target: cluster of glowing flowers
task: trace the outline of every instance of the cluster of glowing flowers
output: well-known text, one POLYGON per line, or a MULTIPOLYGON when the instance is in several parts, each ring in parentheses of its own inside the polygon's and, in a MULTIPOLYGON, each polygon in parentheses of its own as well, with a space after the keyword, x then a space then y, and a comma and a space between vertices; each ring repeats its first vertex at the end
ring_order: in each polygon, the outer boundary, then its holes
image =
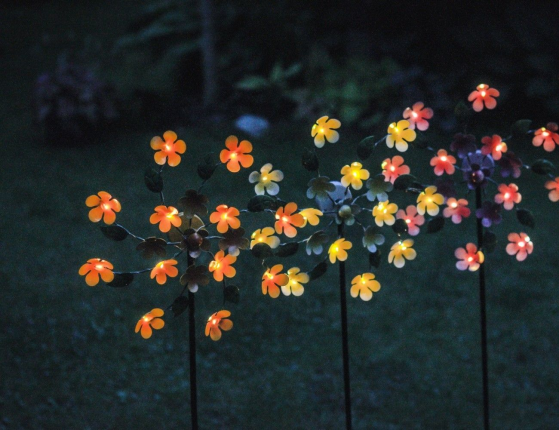
POLYGON ((503 204, 503 207, 507 210, 513 209, 514 205, 520 203, 522 198, 521 194, 518 191, 518 186, 512 182, 510 185, 502 184, 499 185, 498 188, 499 193, 495 195, 495 202, 499 204, 503 204))
POLYGON ((405 152, 408 148, 408 143, 414 141, 416 138, 416 132, 410 128, 410 122, 406 120, 401 120, 397 123, 395 122, 390 124, 387 130, 388 135, 386 139, 387 146, 390 148, 396 147, 399 152, 405 152))
POLYGON ((404 110, 403 114, 403 118, 410 122, 410 127, 413 131, 416 128, 421 131, 427 130, 429 126, 429 122, 427 120, 433 118, 433 110, 430 108, 425 108, 423 102, 416 102, 411 108, 409 107, 404 110))
POLYGON ((174 265, 178 264, 177 260, 172 259, 166 260, 159 263, 151 270, 150 277, 151 279, 155 278, 158 284, 163 285, 167 281, 167 276, 172 277, 176 277, 178 274, 178 270, 174 265))
POLYGON ((343 261, 347 260, 348 255, 347 250, 352 249, 352 243, 343 238, 340 238, 333 243, 330 247, 328 252, 330 261, 333 265, 336 261, 336 260, 343 261))
POLYGON ((247 168, 253 164, 253 157, 249 153, 253 150, 252 145, 248 140, 244 140, 239 143, 238 138, 232 134, 224 141, 227 149, 223 149, 220 153, 220 161, 227 165, 227 169, 231 172, 235 173, 240 171, 240 166, 247 168))
POLYGON ((459 260, 456 264, 456 267, 460 270, 465 270, 474 271, 478 270, 480 266, 484 261, 484 254, 478 250, 476 245, 472 243, 468 243, 465 248, 457 248, 455 251, 455 257, 459 260))
POLYGON ((139 330, 141 335, 144 339, 149 339, 152 335, 152 329, 158 330, 163 328, 165 324, 163 319, 159 318, 164 315, 164 311, 159 308, 154 308, 149 312, 144 315, 137 323, 135 329, 135 333, 138 333, 139 330))
POLYGON ((270 162, 261 167, 260 172, 254 171, 249 175, 249 183, 256 183, 255 188, 255 193, 258 195, 264 195, 266 192, 270 195, 274 196, 278 194, 280 189, 279 185, 275 182, 281 182, 284 178, 283 171, 277 170, 272 171, 273 166, 270 162))
POLYGON ((296 236, 297 232, 296 227, 302 227, 305 223, 303 216, 299 213, 294 213, 297 209, 297 203, 291 202, 282 207, 278 208, 275 215, 276 220, 275 225, 275 229, 276 233, 280 234, 284 233, 288 237, 292 238, 296 236))
POLYGON ((420 231, 419 226, 423 225, 425 221, 425 217, 417 213, 417 209, 415 205, 410 205, 405 209, 407 210, 401 209, 396 213, 396 219, 403 219, 407 225, 408 233, 412 236, 418 235, 420 231))
POLYGON ((424 215, 426 211, 429 215, 434 216, 439 213, 439 206, 444 203, 444 197, 440 194, 436 193, 437 189, 435 186, 428 186, 424 191, 420 193, 417 199, 417 207, 419 215, 424 215))
POLYGON ((150 223, 155 224, 159 223, 159 230, 164 233, 166 233, 170 231, 172 225, 177 228, 181 226, 182 221, 178 213, 178 211, 175 207, 169 206, 160 205, 155 208, 155 213, 150 216, 150 223))
POLYGON ((484 155, 491 155, 494 160, 498 160, 503 156, 501 155, 507 151, 507 144, 501 140, 503 139, 498 135, 493 135, 492 137, 486 136, 481 139, 481 142, 483 145, 480 152, 484 155))
POLYGON ((497 89, 491 88, 485 84, 481 84, 476 87, 476 89, 470 93, 468 97, 468 101, 473 102, 472 108, 473 106, 474 111, 479 112, 484 108, 490 109, 494 109, 497 104, 495 97, 499 97, 500 93, 497 89))
POLYGON ((470 216, 471 212, 467 206, 469 202, 465 199, 448 198, 447 202, 447 207, 443 211, 443 217, 450 218, 454 224, 461 224, 462 218, 466 218, 470 216))
POLYGON ((170 167, 175 167, 180 163, 181 159, 179 154, 183 154, 186 151, 187 147, 183 140, 177 140, 177 134, 172 131, 166 131, 163 135, 163 139, 158 136, 152 137, 150 144, 151 148, 157 151, 154 155, 155 162, 160 165, 164 165, 167 161, 170 167))
POLYGON ((441 176, 445 172, 451 176, 455 171, 454 165, 456 162, 456 158, 450 155, 448 155, 446 150, 440 149, 437 153, 430 161, 430 165, 434 167, 434 172, 437 176, 441 176))
POLYGON ((288 275, 280 273, 283 269, 283 265, 278 264, 270 268, 268 268, 262 277, 262 292, 264 295, 269 294, 273 298, 277 298, 280 294, 280 287, 287 285, 290 279, 288 275))
POLYGON ((394 214, 398 211, 398 207, 395 203, 391 203, 388 201, 383 202, 379 202, 374 208, 373 206, 372 214, 375 219, 375 222, 377 226, 381 227, 385 224, 390 225, 388 226, 395 224, 395 219, 394 214))
POLYGON ((548 123, 547 127, 542 127, 538 129, 534 132, 534 137, 532 141, 533 145, 537 147, 543 145, 544 150, 548 152, 552 152, 559 143, 559 134, 556 133, 559 127, 556 123, 548 123))
POLYGON ((410 261, 415 259, 417 255, 416 251, 412 247, 415 242, 411 239, 407 239, 405 240, 396 242, 391 248, 388 258, 389 263, 394 263, 395 267, 402 268, 405 264, 405 259, 410 261))
POLYGON ((363 180, 367 180, 370 176, 369 170, 363 169, 362 164, 358 162, 354 162, 350 165, 345 165, 341 170, 341 174, 343 175, 341 179, 341 184, 345 187, 349 187, 350 185, 356 190, 360 190, 363 185, 363 180))
POLYGON ((250 248, 252 249, 256 244, 261 243, 265 243, 273 249, 278 247, 280 243, 280 239, 276 236, 274 236, 275 230, 271 227, 264 227, 266 228, 256 230, 252 233, 251 238, 250 248))
POLYGON ((309 282, 309 275, 306 273, 300 273, 300 269, 297 267, 293 267, 287 271, 287 275, 289 279, 288 283, 280 287, 282 291, 285 296, 289 296, 291 293, 295 296, 301 296, 304 292, 304 287, 305 286, 301 285, 309 282))
POLYGON ((363 301, 368 301, 372 299, 374 293, 378 292, 380 290, 381 286, 379 282, 375 280, 375 275, 372 273, 364 273, 364 274, 355 276, 351 281, 352 285, 350 292, 351 296, 355 298, 359 295, 363 301))
POLYGON ((232 330, 233 323, 230 319, 226 319, 232 314, 226 310, 222 310, 211 315, 208 319, 205 329, 205 335, 210 336, 212 340, 217 341, 222 337, 221 330, 226 331, 232 330))
POLYGON ((548 197, 553 202, 555 202, 559 201, 559 177, 557 177, 553 180, 547 181, 545 184, 545 188, 549 190, 550 190, 548 197))
POLYGON ((308 208, 300 211, 299 214, 303 216, 304 223, 302 227, 306 226, 307 222, 311 225, 314 226, 318 225, 320 221, 320 216, 323 216, 323 212, 317 209, 313 208, 308 208))
POLYGON ((315 147, 322 148, 325 143, 325 139, 331 143, 336 143, 339 139, 339 133, 335 129, 340 128, 341 124, 339 120, 331 118, 330 120, 328 116, 323 116, 316 121, 311 130, 311 135, 314 139, 315 147))
POLYGON ((383 169, 382 173, 385 177, 385 181, 390 182, 394 184, 395 180, 401 175, 410 173, 410 168, 406 165, 404 165, 404 158, 398 155, 391 158, 393 159, 387 158, 382 162, 381 167, 383 169))
POLYGON ((209 267, 209 271, 213 273, 213 276, 216 281, 221 282, 224 276, 229 278, 233 278, 236 274, 236 270, 231 265, 235 262, 237 258, 229 253, 226 257, 223 249, 215 254, 214 259, 210 262, 209 267))
POLYGON ((519 233, 510 233, 508 236, 509 243, 506 248, 507 253, 512 256, 516 254, 516 259, 519 261, 524 261, 527 257, 527 255, 533 253, 533 243, 527 234, 523 232, 519 233))
POLYGON ((216 207, 216 211, 210 215, 210 222, 214 224, 217 223, 217 231, 220 233, 226 233, 230 226, 233 229, 238 229, 241 225, 240 221, 237 217, 240 213, 237 209, 233 207, 229 207, 223 204, 216 207))
POLYGON ((116 219, 116 215, 115 212, 120 212, 121 208, 120 202, 112 197, 110 194, 104 191, 100 191, 97 195, 92 195, 86 198, 86 206, 93 208, 89 212, 89 219, 93 222, 99 222, 102 218, 106 224, 109 225, 114 223, 116 219))
POLYGON ((106 283, 113 281, 114 277, 113 269, 113 265, 108 261, 97 258, 93 258, 88 260, 85 264, 80 267, 79 272, 79 276, 86 276, 85 280, 88 286, 96 286, 99 282, 99 276, 106 283))

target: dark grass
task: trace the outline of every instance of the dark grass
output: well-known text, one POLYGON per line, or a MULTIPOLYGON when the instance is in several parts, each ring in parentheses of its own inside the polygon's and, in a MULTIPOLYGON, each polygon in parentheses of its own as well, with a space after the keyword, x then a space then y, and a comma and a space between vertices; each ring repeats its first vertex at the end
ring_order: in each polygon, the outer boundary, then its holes
MULTIPOLYGON (((186 314, 176 319, 166 314, 166 326, 147 342, 132 331, 138 318, 151 308, 168 306, 182 287, 175 281, 160 287, 145 274, 127 289, 117 290, 100 285, 90 289, 76 271, 90 257, 106 257, 122 270, 149 267, 154 262, 146 262, 134 253, 135 241, 109 242, 87 218, 86 196, 105 189, 118 197, 124 206, 118 221, 140 235, 156 235, 156 229, 147 222, 158 199, 143 186, 143 170, 153 163, 149 139, 165 130, 122 129, 95 145, 80 149, 57 149, 44 146, 30 124, 30 82, 43 65, 29 63, 30 36, 10 45, 10 70, 0 69, 4 103, 0 105, 0 138, 4 151, 0 175, 3 191, 0 195, 3 258, 0 262, 4 316, 0 348, 0 428, 188 428, 190 422, 188 370, 188 327, 186 314)), ((383 288, 367 303, 347 297, 354 427, 360 429, 481 428, 482 412, 477 275, 455 270, 453 249, 475 239, 475 221, 471 218, 459 226, 450 226, 437 235, 420 234, 416 239, 417 259, 399 270, 387 264, 388 247, 396 238, 389 229, 381 268, 374 270, 383 288)), ((213 282, 197 294, 199 412, 201 428, 341 428, 344 422, 339 303, 336 267, 330 267, 327 275, 306 288, 304 296, 273 299, 260 293, 260 264, 246 252, 238 259, 235 283, 241 287, 241 304, 229 306, 235 327, 216 343, 203 336, 204 318, 221 308, 221 286, 213 282)), ((500 240, 498 250, 486 258, 491 415, 493 428, 555 428, 559 425, 558 302, 556 272, 558 207, 547 200, 542 178, 525 176, 519 182, 526 206, 536 212, 537 229, 530 232, 536 251, 522 264, 504 253, 507 232, 523 230, 508 211, 496 232, 500 240)), ((255 169, 268 161, 285 172, 281 195, 304 203, 303 191, 311 176, 300 168, 299 155, 304 145, 311 145, 308 123, 277 126, 263 139, 254 139, 255 169)), ((186 188, 199 186, 193 163, 210 150, 218 151, 233 128, 226 124, 207 128, 176 128, 189 147, 180 167, 164 170, 167 202, 176 202, 186 188)), ((242 207, 252 193, 247 171, 234 176, 221 169, 204 188, 214 205, 225 202, 242 207)), ((341 142, 320 151, 324 173, 336 179, 341 166, 355 160, 355 147, 360 137, 344 128, 341 142)), ((353 245, 347 267, 348 278, 367 270, 366 256, 349 228, 353 245)), ((404 156, 416 174, 429 158, 427 154, 412 150, 404 156)), ((242 223, 255 228, 271 224, 270 216, 248 214, 242 223)), ((365 166, 374 172, 390 152, 382 145, 365 166)), ((308 270, 314 262, 301 252, 284 263, 308 270)), ((48 18, 50 25, 63 25, 61 2, 48 18)), ((525 148, 532 159, 544 156, 542 150, 525 148)), ((434 178, 429 174, 421 176, 426 182, 434 178)))

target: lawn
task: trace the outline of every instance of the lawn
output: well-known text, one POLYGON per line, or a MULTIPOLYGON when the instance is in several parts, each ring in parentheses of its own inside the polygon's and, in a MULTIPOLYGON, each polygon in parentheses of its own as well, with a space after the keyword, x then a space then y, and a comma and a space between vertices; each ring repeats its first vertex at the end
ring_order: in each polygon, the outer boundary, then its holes
MULTIPOLYGON (((123 271, 153 266, 135 253, 133 238, 117 243, 107 240, 87 218, 86 197, 105 189, 122 201, 119 222, 142 237, 158 234, 148 220, 159 198, 143 186, 144 168, 154 165, 149 139, 165 130, 121 129, 94 145, 81 148, 55 148, 44 146, 32 125, 30 106, 32 80, 52 63, 28 64, 34 37, 10 40, 5 53, 9 67, 1 68, 0 141, 5 149, 0 176, 4 189, 0 196, 3 258, 0 263, 5 321, 0 343, 0 428, 58 428, 99 429, 188 428, 190 422, 188 367, 188 322, 185 314, 174 319, 168 311, 165 328, 146 341, 133 331, 137 319, 154 307, 166 308, 183 288, 174 280, 160 287, 144 273, 129 288, 89 287, 76 272, 89 257, 104 257, 123 271)), ((477 274, 456 271, 453 249, 475 239, 475 223, 471 217, 457 227, 448 223, 443 231, 432 236, 423 232, 415 239, 418 258, 397 270, 385 260, 396 233, 384 228, 387 239, 380 268, 374 270, 383 287, 369 303, 348 297, 354 427, 358 429, 481 429, 481 379, 477 274)), ((273 299, 260 293, 261 264, 247 252, 238 257, 236 283, 242 289, 239 305, 228 304, 235 326, 217 343, 202 335, 205 318, 222 307, 220 288, 214 281, 197 293, 199 406, 201 428, 266 429, 334 429, 343 428, 343 392, 337 267, 331 266, 325 276, 307 286, 303 296, 273 299)), ((526 207, 535 213, 538 227, 529 233, 535 245, 534 253, 522 264, 504 252, 507 232, 525 230, 508 211, 502 224, 494 229, 499 238, 498 250, 487 256, 489 369, 492 425, 496 428, 538 429, 559 427, 559 368, 558 357, 559 303, 555 267, 559 249, 558 206, 548 201, 542 178, 526 174, 519 181, 526 207)), ((312 144, 307 123, 276 124, 263 138, 253 139, 255 166, 234 176, 222 168, 204 187, 212 208, 223 203, 242 208, 254 193, 247 174, 269 161, 285 173, 280 196, 309 206, 314 203, 303 196, 312 174, 300 167, 300 152, 312 144)), ((228 134, 243 135, 227 122, 208 127, 185 127, 180 124, 169 124, 189 146, 180 166, 164 170, 166 201, 175 203, 187 189, 201 185, 194 166, 209 151, 219 152, 228 134)), ((356 160, 355 149, 362 134, 342 128, 342 140, 321 150, 321 173, 338 180, 340 167, 356 160)), ((68 28, 60 14, 70 2, 44 5, 45 20, 13 7, 7 16, 27 29, 68 28)), ((123 24, 107 10, 76 7, 75 15, 84 17, 84 32, 98 30, 100 17, 117 33, 123 24)), ((368 270, 367 257, 355 232, 348 237, 355 244, 348 261, 348 277, 368 270)), ((411 149, 404 157, 425 183, 435 179, 431 169, 421 169, 431 157, 424 151, 411 149)), ((248 232, 272 224, 271 214, 248 214, 242 220, 248 232)), ((302 250, 282 263, 308 270, 321 258, 309 259, 302 250)), ((396 155, 382 145, 364 165, 376 174, 384 157, 396 155)), ((527 161, 545 156, 542 150, 529 147, 516 150, 527 161)), ((432 147, 446 146, 450 139, 433 134, 432 147)), ((411 205, 412 196, 401 196, 396 199, 411 205)), ((366 213, 360 219, 373 221, 366 213)))

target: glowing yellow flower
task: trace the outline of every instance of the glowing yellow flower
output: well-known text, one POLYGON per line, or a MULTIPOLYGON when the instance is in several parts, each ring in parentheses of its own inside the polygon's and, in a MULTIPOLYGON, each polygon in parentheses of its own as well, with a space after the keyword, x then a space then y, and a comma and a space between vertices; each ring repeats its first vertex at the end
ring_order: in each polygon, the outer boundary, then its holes
POLYGON ((362 180, 367 180, 370 175, 368 170, 362 168, 362 164, 358 162, 353 162, 350 167, 348 164, 341 169, 341 174, 344 175, 341 180, 341 184, 345 187, 352 186, 356 190, 362 189, 363 184, 362 180))
POLYGON ((377 292, 380 290, 381 286, 379 282, 375 280, 375 275, 372 273, 364 273, 364 274, 355 276, 352 280, 352 286, 350 290, 351 296, 355 298, 359 295, 362 300, 367 301, 371 300, 373 296, 373 292, 377 292))
POLYGON ((167 160, 169 166, 174 167, 180 163, 181 157, 177 154, 182 154, 186 151, 187 147, 183 140, 177 140, 177 134, 172 131, 166 131, 163 135, 163 139, 158 136, 152 137, 150 144, 151 148, 157 151, 154 155, 155 162, 160 165, 164 165, 167 160))
POLYGON ((417 255, 416 251, 412 247, 415 242, 411 239, 407 239, 405 240, 396 242, 391 248, 388 258, 388 262, 390 263, 394 262, 395 267, 402 268, 405 264, 405 260, 411 260, 415 259, 417 255))
POLYGON ((229 278, 233 278, 236 274, 236 269, 231 266, 236 261, 236 257, 230 254, 225 256, 223 249, 215 254, 214 260, 210 262, 209 267, 209 271, 213 273, 214 279, 220 283, 223 279, 224 275, 229 278))
POLYGON ((160 317, 164 315, 164 311, 159 308, 154 308, 149 312, 144 315, 137 323, 135 329, 135 333, 141 330, 140 335, 145 339, 149 339, 152 335, 152 329, 158 330, 164 327, 165 323, 160 317))
POLYGON ((444 203, 444 197, 440 194, 436 192, 438 187, 432 186, 428 186, 424 191, 420 193, 417 199, 417 209, 419 214, 424 215, 426 211, 429 215, 434 216, 439 213, 439 206, 444 203))
POLYGON ((150 279, 156 278, 157 283, 161 285, 165 283, 167 279, 167 276, 172 277, 176 277, 178 274, 178 269, 174 266, 179 263, 177 260, 172 259, 166 260, 159 263, 151 270, 150 279))
POLYGON ((333 143, 337 142, 339 139, 339 133, 333 129, 338 129, 341 125, 340 121, 336 119, 328 119, 328 116, 324 116, 319 118, 313 126, 311 132, 311 136, 314 137, 314 141, 315 145, 319 148, 323 147, 325 143, 325 137, 328 142, 333 143))
POLYGON ((289 279, 288 283, 280 287, 284 295, 289 296, 291 293, 295 296, 301 296, 304 292, 304 288, 302 284, 309 282, 309 275, 306 273, 300 273, 300 269, 297 267, 293 267, 287 271, 287 275, 289 279))
POLYGON ((109 225, 114 223, 116 219, 116 215, 115 212, 120 212, 121 208, 121 204, 108 193, 104 191, 100 191, 97 196, 93 194, 86 199, 86 205, 93 208, 89 212, 89 219, 93 222, 98 222, 102 219, 104 219, 105 224, 109 225))
POLYGON ((330 247, 328 252, 330 261, 333 265, 336 261, 336 260, 343 261, 347 260, 348 255, 347 250, 352 249, 352 242, 348 241, 343 238, 340 238, 333 243, 330 247))
POLYGON ((386 139, 387 146, 392 149, 395 145, 397 150, 400 152, 405 152, 408 148, 408 143, 414 141, 416 138, 416 132, 409 128, 410 124, 408 120, 401 120, 397 123, 395 122, 390 124, 387 131, 388 135, 386 139))
POLYGON ((303 216, 304 223, 302 227, 306 226, 307 222, 311 225, 314 226, 318 225, 320 221, 320 216, 323 216, 323 212, 317 209, 313 208, 308 208, 300 211, 299 214, 303 216))
POLYGON ((280 287, 285 286, 289 281, 289 275, 278 273, 283 270, 283 265, 279 264, 269 269, 263 274, 262 281, 262 292, 264 295, 269 294, 273 298, 277 298, 280 294, 280 287))
POLYGON ((398 211, 398 207, 395 203, 390 203, 388 200, 384 202, 380 202, 372 209, 372 214, 375 218, 375 223, 380 227, 384 225, 385 223, 390 226, 395 223, 395 218, 394 214, 398 211))
POLYGON ((252 172, 249 176, 249 183, 256 183, 255 187, 255 191, 257 195, 264 195, 266 191, 271 195, 278 195, 280 188, 276 182, 279 182, 283 180, 284 176, 283 172, 279 170, 272 171, 273 165, 267 162, 260 170, 260 174, 256 171, 252 172))
POLYGON ((208 319, 205 329, 205 335, 210 336, 212 340, 217 341, 221 338, 221 330, 226 331, 231 330, 233 326, 233 322, 227 318, 232 314, 226 310, 222 310, 211 315, 208 319))
POLYGON ((110 282, 114 279, 113 266, 110 262, 97 258, 93 258, 88 260, 86 264, 82 265, 79 270, 79 275, 83 276, 87 275, 85 279, 88 286, 96 286, 99 282, 99 276, 106 283, 110 282))
POLYGON ((273 249, 278 247, 280 243, 280 239, 276 236, 273 236, 275 232, 274 228, 270 227, 266 227, 262 229, 258 229, 253 232, 251 236, 251 245, 250 243, 251 250, 257 243, 264 243, 268 245, 273 249))

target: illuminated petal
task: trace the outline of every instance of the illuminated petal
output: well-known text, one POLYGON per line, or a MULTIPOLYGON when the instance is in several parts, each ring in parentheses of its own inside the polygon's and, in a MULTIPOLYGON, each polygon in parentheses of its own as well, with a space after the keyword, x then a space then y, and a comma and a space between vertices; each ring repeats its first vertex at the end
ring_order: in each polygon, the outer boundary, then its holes
POLYGON ((404 141, 397 141, 395 147, 396 145, 396 149, 400 152, 403 152, 407 151, 408 147, 408 143, 404 141))
POLYGON ((255 185, 255 193, 258 195, 264 195, 265 193, 265 186, 261 183, 259 183, 255 185))
POLYGON ((169 142, 170 141, 172 143, 176 141, 177 139, 177 135, 175 132, 168 130, 170 131, 166 131, 163 135, 163 139, 165 142, 169 142))
POLYGON ((155 150, 160 150, 164 143, 160 136, 156 136, 151 139, 150 144, 151 148, 155 150))
POLYGON ((104 270, 100 272, 101 279, 105 282, 108 283, 114 280, 114 273, 108 270, 104 270))
POLYGON ((225 149, 223 149, 220 153, 220 160, 222 163, 226 163, 230 158, 231 151, 229 151, 225 149))
POLYGON ((154 154, 154 159, 156 163, 160 165, 164 165, 166 161, 167 157, 167 156, 163 151, 159 151, 154 154))
POLYGON ((164 327, 165 323, 163 322, 165 321, 160 318, 155 318, 149 322, 152 328, 158 330, 164 327))
POLYGON ((177 142, 176 140, 174 147, 176 152, 180 154, 182 154, 186 151, 187 147, 185 142, 182 140, 178 140, 177 142))
POLYGON ((249 176, 249 182, 252 183, 256 183, 260 181, 261 174, 256 171, 253 171, 249 176))
POLYGON ((135 333, 138 333, 139 329, 140 330, 143 320, 144 319, 140 319, 137 323, 135 329, 135 333))
POLYGON ((238 157, 235 159, 230 159, 228 163, 227 164, 227 168, 230 172, 235 173, 240 171, 240 167, 238 159, 238 157))
POLYGON ((89 217, 90 221, 94 222, 98 222, 102 219, 103 215, 103 211, 101 207, 100 206, 95 208, 94 208, 89 211, 89 217))
POLYGON ((227 310, 221 310, 215 314, 217 318, 221 318, 220 319, 229 317, 231 316, 231 312, 227 310))
POLYGON ((87 275, 85 279, 87 285, 90 286, 94 286, 98 284, 99 282, 99 275, 97 271, 93 270, 91 270, 87 275))
POLYGON ((473 107, 474 111, 479 112, 482 110, 483 110, 483 102, 481 98, 482 97, 478 97, 473 103, 473 107))
POLYGON ((173 152, 174 153, 169 153, 168 158, 168 162, 169 166, 174 167, 181 163, 181 157, 177 154, 173 152))
POLYGON ((141 335, 144 339, 148 339, 150 338, 152 334, 152 330, 149 324, 145 323, 141 325, 141 335))
POLYGON ((212 326, 210 329, 210 336, 212 340, 217 341, 221 338, 221 330, 217 327, 212 326))
POLYGON ((99 197, 95 195, 90 195, 86 200, 85 204, 89 207, 94 207, 99 205, 100 203, 100 199, 99 197))
POLYGON ((333 130, 325 130, 324 135, 329 142, 332 143, 336 143, 339 139, 339 134, 337 131, 333 130))
POLYGON ((269 293, 270 297, 275 298, 279 297, 280 293, 280 289, 275 285, 270 285, 268 289, 268 295, 269 293))
POLYGON ((114 223, 116 219, 116 215, 112 210, 108 210, 104 212, 104 220, 105 224, 110 225, 114 223))
POLYGON ((164 311, 162 309, 158 308, 155 308, 150 311, 151 316, 156 317, 160 317, 164 315, 164 311))
POLYGON ((236 149, 237 147, 238 142, 238 138, 236 136, 232 135, 230 136, 228 136, 225 141, 225 145, 228 149, 232 151, 236 149))
POLYGON ((241 141, 238 147, 240 152, 245 153, 243 154, 250 153, 253 149, 252 143, 247 140, 242 140, 244 141, 241 141))
POLYGON ((231 320, 227 319, 222 319, 219 324, 219 328, 225 331, 228 331, 232 329, 233 327, 233 323, 231 320))
POLYGON ((277 170, 270 172, 268 176, 272 181, 279 182, 283 180, 284 179, 284 175, 282 171, 278 170, 277 170))
POLYGON ((314 140, 315 146, 319 148, 321 148, 323 147, 325 143, 324 135, 323 133, 319 133, 315 136, 314 140))
POLYGON ((266 190, 270 196, 271 195, 274 196, 278 194, 280 190, 280 189, 279 185, 274 182, 270 182, 267 186, 266 184, 266 190))
POLYGON ((365 288, 361 288, 360 293, 360 298, 364 301, 369 301, 372 299, 373 295, 373 294, 369 289, 365 288))

